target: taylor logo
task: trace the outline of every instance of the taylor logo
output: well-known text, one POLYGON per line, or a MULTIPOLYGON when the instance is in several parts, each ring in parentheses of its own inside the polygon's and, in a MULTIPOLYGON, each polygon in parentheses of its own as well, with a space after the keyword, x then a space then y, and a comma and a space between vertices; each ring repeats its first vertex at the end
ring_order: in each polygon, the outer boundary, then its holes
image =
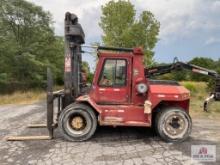
POLYGON ((192 145, 191 148, 191 159, 196 160, 202 162, 216 162, 216 146, 214 145, 192 145))

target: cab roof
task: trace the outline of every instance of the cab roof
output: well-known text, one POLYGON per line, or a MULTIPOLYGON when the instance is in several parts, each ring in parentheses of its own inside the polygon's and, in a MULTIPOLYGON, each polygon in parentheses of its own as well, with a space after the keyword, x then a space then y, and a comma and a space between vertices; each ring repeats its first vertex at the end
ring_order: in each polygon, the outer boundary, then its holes
POLYGON ((120 55, 143 55, 143 49, 141 47, 131 48, 124 48, 108 47, 100 46, 97 48, 98 54, 97 52, 98 56, 103 55, 107 55, 111 56, 112 55, 117 55, 115 54, 120 55))

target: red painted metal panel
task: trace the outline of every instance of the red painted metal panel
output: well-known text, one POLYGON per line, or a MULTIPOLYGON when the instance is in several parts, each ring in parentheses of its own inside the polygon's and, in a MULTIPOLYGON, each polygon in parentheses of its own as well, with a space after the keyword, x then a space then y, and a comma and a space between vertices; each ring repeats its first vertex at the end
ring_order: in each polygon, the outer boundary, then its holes
POLYGON ((189 100, 190 98, 190 93, 186 88, 182 86, 164 85, 150 85, 149 92, 149 98, 148 98, 152 103, 152 108, 156 107, 160 102, 165 101, 169 101, 180 102, 185 100, 189 100))
POLYGON ((92 107, 98 111, 100 115, 99 118, 99 122, 103 124, 104 125, 116 125, 139 126, 150 126, 151 124, 151 114, 144 114, 144 106, 139 106, 130 104, 126 105, 99 105, 94 102, 94 100, 88 96, 82 96, 76 99, 79 102, 88 102, 92 107))
POLYGON ((147 99, 147 93, 145 94, 139 94, 137 91, 137 86, 140 82, 141 83, 147 84, 147 79, 145 78, 144 69, 143 53, 137 56, 137 55, 133 57, 133 61, 132 74, 132 91, 131 95, 132 99, 132 103, 138 105, 143 105, 145 100, 147 99))

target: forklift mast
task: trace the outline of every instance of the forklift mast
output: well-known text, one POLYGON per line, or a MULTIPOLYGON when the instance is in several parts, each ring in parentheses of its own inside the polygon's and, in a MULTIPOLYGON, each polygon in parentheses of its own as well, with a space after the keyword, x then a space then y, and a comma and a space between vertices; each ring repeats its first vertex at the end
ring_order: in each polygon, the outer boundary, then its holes
POLYGON ((72 103, 81 93, 81 86, 82 82, 81 73, 82 58, 81 51, 81 44, 84 44, 85 40, 85 35, 83 30, 81 26, 78 22, 78 17, 74 14, 67 12, 65 15, 65 51, 64 72, 64 96, 62 100, 62 108, 64 108, 68 105, 72 103))

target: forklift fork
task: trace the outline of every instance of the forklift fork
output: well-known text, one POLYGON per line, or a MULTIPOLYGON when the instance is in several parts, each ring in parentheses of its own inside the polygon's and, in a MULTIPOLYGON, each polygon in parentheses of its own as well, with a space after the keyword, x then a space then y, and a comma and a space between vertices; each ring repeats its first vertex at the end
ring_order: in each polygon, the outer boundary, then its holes
POLYGON ((10 136, 5 139, 8 141, 16 141, 35 140, 48 140, 53 139, 54 135, 54 130, 57 126, 57 122, 55 121, 54 120, 54 100, 57 99, 58 99, 58 110, 57 117, 58 117, 61 107, 61 100, 63 96, 63 90, 59 91, 53 92, 53 82, 51 70, 48 67, 47 72, 47 114, 47 123, 45 124, 39 123, 41 124, 31 124, 27 127, 30 128, 47 128, 48 132, 48 135, 44 135, 24 136, 10 136))

